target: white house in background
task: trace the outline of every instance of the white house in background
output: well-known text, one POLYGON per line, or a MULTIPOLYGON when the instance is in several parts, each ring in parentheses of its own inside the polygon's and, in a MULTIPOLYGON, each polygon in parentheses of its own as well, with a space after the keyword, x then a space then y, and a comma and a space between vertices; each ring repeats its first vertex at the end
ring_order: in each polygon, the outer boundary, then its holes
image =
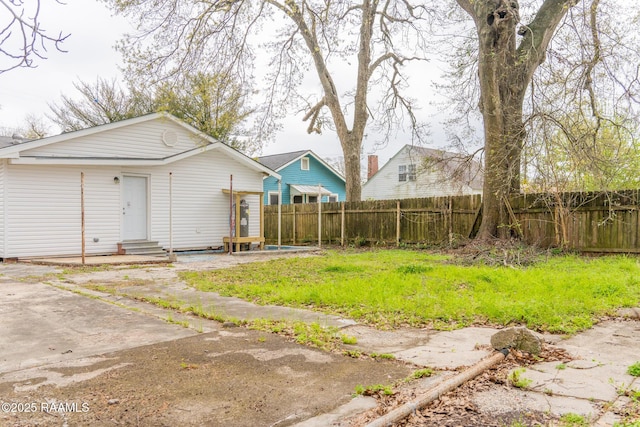
POLYGON ((155 241, 157 246, 168 249, 171 241, 175 250, 222 247, 224 237, 229 236, 230 204, 228 190, 233 175, 233 190, 246 192, 245 200, 253 210, 248 219, 250 237, 261 232, 260 212, 263 176, 280 176, 257 162, 168 114, 156 113, 144 116, 42 139, 23 142, 8 137, 0 140, 0 258, 5 259, 45 256, 79 255, 82 250, 81 172, 84 176, 85 254, 90 255, 117 253, 119 244, 134 241, 155 241))
POLYGON ((482 167, 477 161, 465 159, 459 154, 410 145, 406 145, 397 153, 379 170, 377 156, 369 156, 368 169, 368 179, 362 189, 362 200, 368 200, 401 199, 456 195, 481 194, 483 185, 482 167))

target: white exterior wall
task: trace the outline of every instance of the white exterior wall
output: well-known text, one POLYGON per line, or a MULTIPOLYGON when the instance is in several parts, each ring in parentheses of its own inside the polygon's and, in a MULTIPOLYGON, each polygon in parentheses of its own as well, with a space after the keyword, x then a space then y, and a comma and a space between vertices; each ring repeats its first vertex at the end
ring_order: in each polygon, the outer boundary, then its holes
POLYGON ((38 256, 80 254, 82 245, 81 234, 81 172, 85 171, 85 230, 87 254, 113 253, 120 238, 120 198, 119 187, 113 183, 113 177, 118 173, 110 168, 98 167, 32 166, 8 165, 5 183, 6 205, 5 258, 38 256), (94 243, 94 237, 100 241, 94 243))
POLYGON ((4 190, 5 172, 5 165, 6 161, 4 159, 0 159, 0 258, 4 258, 5 248, 4 246, 5 242, 5 231, 6 225, 4 211, 5 213, 5 204, 7 200, 4 190))
MULTIPOLYGON (((173 172, 173 250, 215 247, 223 246, 223 237, 229 235, 229 196, 221 191, 229 188, 229 175, 233 174, 233 189, 238 190, 262 192, 263 172, 220 147, 207 151, 198 151, 189 157, 161 166, 80 166, 36 164, 12 164, 10 160, 0 159, 0 219, 5 223, 0 228, 0 257, 5 258, 75 255, 81 254, 81 219, 80 174, 85 173, 85 242, 87 255, 108 254, 117 252, 117 243, 122 241, 123 204, 122 193, 125 174, 148 177, 148 240, 158 240, 165 249, 169 249, 169 172, 173 172), (119 177, 120 183, 114 183, 114 177, 119 177)), ((38 157, 61 158, 86 157, 94 163, 102 158, 119 158, 162 159, 194 149, 204 142, 198 135, 168 119, 160 118, 80 137, 62 141, 20 152, 20 158, 38 157), (174 131, 178 136, 176 145, 169 147, 162 141, 162 133, 167 130, 174 131)), ((247 196, 250 206, 250 235, 259 235, 260 227, 259 196, 247 196)))
MULTIPOLYGON (((262 191, 262 173, 250 169, 218 150, 213 150, 165 166, 145 168, 124 168, 123 173, 139 174, 150 177, 149 185, 151 194, 150 213, 150 240, 157 240, 165 249, 169 249, 169 172, 172 172, 173 214, 173 250, 215 247, 223 245, 223 237, 229 235, 229 195, 223 193, 222 189, 229 189, 229 175, 233 173, 233 186, 234 190, 262 191)), ((260 227, 259 196, 249 196, 250 210, 250 235, 259 235, 260 227)))
POLYGON ((415 154, 411 154, 409 150, 403 149, 380 169, 372 178, 363 185, 362 192, 362 200, 378 200, 435 197, 441 196, 456 195, 478 194, 482 192, 473 190, 470 186, 453 180, 449 177, 444 176, 442 172, 434 172, 426 170, 423 166, 423 159, 415 154), (415 164, 417 169, 415 181, 398 181, 399 165, 408 165, 415 164))

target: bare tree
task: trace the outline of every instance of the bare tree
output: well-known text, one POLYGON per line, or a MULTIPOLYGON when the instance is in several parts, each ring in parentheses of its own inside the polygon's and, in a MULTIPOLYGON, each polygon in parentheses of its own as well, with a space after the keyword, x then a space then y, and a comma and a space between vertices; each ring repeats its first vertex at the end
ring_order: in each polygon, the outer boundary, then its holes
POLYGON ((103 0, 117 11, 138 21, 140 32, 121 41, 120 48, 133 72, 152 75, 155 79, 170 78, 191 69, 211 67, 231 74, 248 83, 252 81, 257 49, 268 54, 266 93, 259 128, 268 132, 274 129, 274 119, 282 115, 283 111, 304 111, 309 131, 319 133, 328 128, 336 132, 344 154, 347 200, 361 200, 360 160, 363 137, 371 119, 381 133, 407 121, 413 130, 413 139, 421 136, 422 128, 413 112, 414 100, 404 94, 408 86, 402 68, 410 61, 424 59, 425 41, 421 26, 428 14, 423 3, 401 0, 320 1, 300 0, 222 0, 201 2, 192 0, 103 0), (309 69, 314 69, 320 91, 315 94, 304 92, 303 81, 309 69), (374 87, 381 88, 374 100, 374 87))
MULTIPOLYGON (((61 52, 65 52, 62 48, 62 44, 70 34, 65 35, 61 32, 56 35, 50 35, 40 24, 41 0, 31 0, 26 3, 22 0, 0 0, 0 56, 3 60, 0 70, 0 74, 21 67, 36 67, 35 60, 40 59, 46 59, 47 47, 52 47, 61 52)), ((58 3, 63 4, 60 0, 54 0, 58 3)))
POLYGON ((52 114, 47 117, 60 126, 63 132, 74 131, 117 121, 148 113, 153 112, 153 104, 148 96, 132 94, 120 87, 116 79, 109 80, 97 78, 95 83, 80 81, 73 84, 80 95, 79 99, 63 94, 60 102, 49 104, 52 114))
POLYGON ((459 96, 457 105, 465 114, 462 119, 468 121, 477 99, 484 129, 484 153, 485 175, 483 194, 483 216, 478 238, 506 237, 511 234, 510 224, 516 225, 508 205, 508 196, 521 191, 522 171, 527 163, 525 145, 542 125, 542 121, 560 126, 560 116, 568 111, 587 107, 583 112, 583 119, 594 118, 596 131, 606 114, 615 115, 616 107, 604 112, 602 94, 609 95, 607 102, 611 105, 623 98, 629 99, 638 87, 638 63, 633 61, 623 70, 624 59, 633 54, 610 26, 601 26, 610 16, 601 19, 604 3, 622 7, 624 0, 590 0, 455 0, 460 7, 473 22, 475 34, 466 38, 455 56, 450 59, 454 70, 453 77, 458 80, 449 86, 459 96), (609 53, 618 58, 616 67, 604 57, 609 53), (604 80, 609 82, 609 90, 597 90, 604 80), (612 93, 620 98, 611 103, 612 93), (476 75, 478 80, 465 78, 470 75, 476 75), (612 49, 603 48, 608 43, 612 49))

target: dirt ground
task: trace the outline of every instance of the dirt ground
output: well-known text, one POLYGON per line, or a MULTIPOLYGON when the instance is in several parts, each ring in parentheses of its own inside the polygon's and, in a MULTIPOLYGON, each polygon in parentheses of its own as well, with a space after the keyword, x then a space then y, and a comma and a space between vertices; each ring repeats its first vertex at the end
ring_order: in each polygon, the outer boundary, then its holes
POLYGON ((84 367, 51 367, 42 377, 0 383, 0 395, 3 402, 27 405, 36 403, 36 412, 0 413, 0 425, 14 427, 41 426, 286 426, 311 416, 331 410, 336 406, 336 395, 341 404, 349 401, 356 386, 393 382, 408 375, 412 368, 400 363, 391 361, 357 360, 293 344, 276 335, 238 328, 233 328, 95 357, 84 367), (71 383, 62 387, 54 385, 38 385, 45 382, 52 371, 66 377, 79 379, 84 372, 103 372, 88 380, 71 383), (70 412, 58 412, 55 403, 69 405, 70 412), (50 413, 43 412, 43 405, 49 406, 50 413))

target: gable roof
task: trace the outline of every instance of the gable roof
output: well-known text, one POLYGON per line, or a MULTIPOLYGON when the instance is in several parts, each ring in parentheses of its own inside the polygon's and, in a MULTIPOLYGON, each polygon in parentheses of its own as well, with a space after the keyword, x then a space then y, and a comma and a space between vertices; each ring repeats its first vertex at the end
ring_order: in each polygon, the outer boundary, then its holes
POLYGON ((88 165, 146 165, 150 166, 168 164, 204 152, 212 150, 220 150, 246 166, 272 176, 280 178, 279 174, 252 159, 226 144, 219 141, 182 121, 169 113, 161 112, 123 120, 76 131, 69 132, 54 136, 12 144, 4 138, 4 143, 0 139, 0 158, 6 158, 15 164, 64 164, 69 165, 73 164, 88 165), (134 158, 120 157, 114 157, 44 156, 22 156, 22 152, 42 147, 79 138, 159 119, 168 120, 182 127, 202 140, 204 145, 165 157, 134 158))
POLYGON ((483 172, 481 163, 464 154, 406 144, 383 166, 379 170, 376 175, 391 163, 393 159, 399 156, 406 151, 410 156, 414 155, 419 162, 425 159, 432 159, 434 164, 441 167, 443 172, 450 174, 456 180, 465 183, 475 190, 482 190, 483 186, 483 172))
POLYGON ((263 156, 257 158, 258 162, 271 169, 278 172, 298 160, 303 157, 310 156, 314 158, 326 168, 344 182, 345 181, 344 177, 325 161, 310 150, 300 150, 300 151, 281 153, 273 155, 263 156))

